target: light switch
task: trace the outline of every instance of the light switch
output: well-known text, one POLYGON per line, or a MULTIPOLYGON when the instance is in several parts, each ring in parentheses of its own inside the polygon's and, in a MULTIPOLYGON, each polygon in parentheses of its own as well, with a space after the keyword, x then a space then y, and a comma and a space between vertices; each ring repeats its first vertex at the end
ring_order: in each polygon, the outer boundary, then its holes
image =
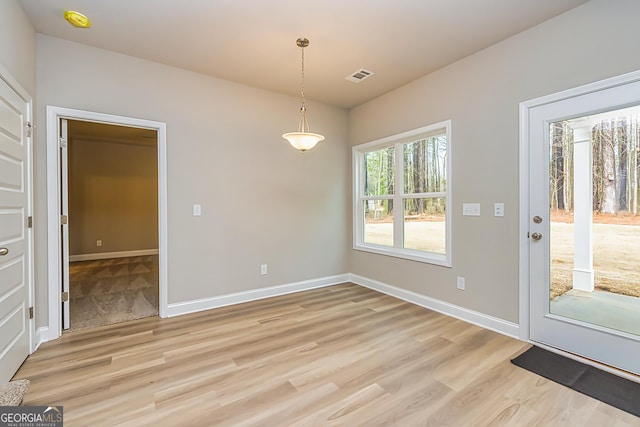
POLYGON ((480 216, 480 204, 478 203, 463 203, 463 216, 480 216))
POLYGON ((192 208, 192 215, 195 216, 201 216, 202 213, 200 204, 194 204, 192 208))

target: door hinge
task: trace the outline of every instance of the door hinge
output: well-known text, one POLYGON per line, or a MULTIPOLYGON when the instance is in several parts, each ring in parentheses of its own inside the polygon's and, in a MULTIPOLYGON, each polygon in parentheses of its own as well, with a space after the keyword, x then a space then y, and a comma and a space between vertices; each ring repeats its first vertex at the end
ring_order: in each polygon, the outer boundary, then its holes
POLYGON ((34 217, 31 216, 27 217, 27 228, 33 228, 33 218, 34 217))
POLYGON ((32 135, 32 129, 36 126, 31 123, 33 122, 28 121, 26 123, 25 121, 26 133, 26 137, 31 137, 32 135))
POLYGON ((59 148, 66 148, 67 146, 67 140, 63 138, 59 138, 59 148))
POLYGON ((29 319, 33 319, 34 317, 34 307, 29 307, 29 319))
POLYGON ((68 302, 69 300, 69 292, 65 292, 67 291, 63 292, 62 291, 61 298, 62 302, 68 302))
POLYGON ((68 223, 68 219, 67 215, 61 215, 60 220, 60 224, 62 225, 66 225, 68 223))

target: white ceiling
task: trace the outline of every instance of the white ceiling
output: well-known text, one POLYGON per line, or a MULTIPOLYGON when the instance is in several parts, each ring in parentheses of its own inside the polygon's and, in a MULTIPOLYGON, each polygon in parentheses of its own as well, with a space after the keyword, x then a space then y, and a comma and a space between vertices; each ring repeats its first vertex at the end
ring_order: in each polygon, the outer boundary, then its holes
POLYGON ((349 108, 387 92, 586 2, 586 0, 19 0, 38 32, 253 86, 291 95, 300 95, 300 50, 295 43, 297 37, 307 37, 311 43, 305 51, 305 93, 308 98, 342 107, 349 108), (63 18, 63 10, 76 10, 90 17, 93 26, 88 30, 72 28, 63 18), (361 68, 371 70, 376 74, 357 85, 344 78, 361 68))

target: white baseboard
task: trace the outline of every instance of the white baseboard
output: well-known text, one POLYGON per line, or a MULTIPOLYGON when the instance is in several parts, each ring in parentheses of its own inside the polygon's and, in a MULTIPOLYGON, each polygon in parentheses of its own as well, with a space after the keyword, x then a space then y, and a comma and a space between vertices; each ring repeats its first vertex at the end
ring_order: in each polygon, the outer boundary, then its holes
POLYGON ((48 333, 49 334, 48 326, 44 326, 39 328, 35 330, 34 348, 32 349, 32 353, 36 351, 42 343, 47 342, 49 339, 48 333))
POLYGON ((176 303, 168 304, 167 313, 167 317, 172 317, 195 312, 257 300, 282 295, 348 282, 350 277, 349 273, 327 277, 264 288, 230 294, 214 297, 176 303))
POLYGON ((131 257, 140 256, 157 255, 160 251, 157 249, 146 249, 144 250, 123 251, 115 252, 97 253, 87 254, 69 255, 69 262, 84 261, 116 258, 131 257))
POLYGON ((438 312, 482 327, 520 340, 519 325, 514 323, 510 322, 439 300, 431 298, 426 296, 354 274, 349 274, 350 281, 354 283, 409 302, 438 312))

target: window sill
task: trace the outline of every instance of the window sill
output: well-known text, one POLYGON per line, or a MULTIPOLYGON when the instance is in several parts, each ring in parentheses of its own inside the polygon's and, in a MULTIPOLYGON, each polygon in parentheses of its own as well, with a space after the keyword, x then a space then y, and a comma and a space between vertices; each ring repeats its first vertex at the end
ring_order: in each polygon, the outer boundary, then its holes
POLYGON ((404 259, 451 268, 452 264, 450 258, 446 255, 427 252, 423 252, 407 249, 391 248, 384 246, 369 244, 354 244, 353 250, 355 250, 367 252, 404 259))

